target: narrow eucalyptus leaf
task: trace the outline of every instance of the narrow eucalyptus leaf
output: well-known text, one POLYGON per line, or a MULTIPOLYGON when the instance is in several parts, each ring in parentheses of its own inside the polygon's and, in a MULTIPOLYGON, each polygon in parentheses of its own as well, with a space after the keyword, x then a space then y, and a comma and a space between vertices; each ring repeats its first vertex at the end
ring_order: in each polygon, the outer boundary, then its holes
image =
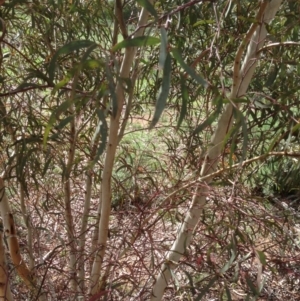
POLYGON ((87 40, 76 40, 78 41, 73 41, 71 42, 66 44, 56 51, 56 52, 53 56, 49 64, 49 70, 48 68, 49 78, 50 82, 53 82, 54 78, 55 71, 57 63, 58 57, 61 55, 65 55, 77 50, 84 48, 91 47, 89 46, 95 45, 95 43, 91 41, 87 40))
POLYGON ((275 65, 271 67, 269 73, 268 77, 265 84, 266 87, 271 87, 275 81, 279 71, 279 69, 277 65, 275 65))
POLYGON ((190 286, 191 292, 194 296, 196 294, 196 290, 194 284, 192 275, 186 271, 183 272, 186 274, 186 275, 188 279, 190 286))
POLYGON ((51 156, 46 162, 43 169, 42 174, 42 176, 45 176, 46 173, 52 160, 51 156))
POLYGON ((200 293, 194 300, 195 301, 200 301, 205 295, 205 294, 209 292, 209 290, 214 284, 218 279, 220 277, 216 276, 212 278, 206 287, 203 288, 200 293))
POLYGON ((105 66, 104 62, 99 60, 93 59, 89 59, 85 61, 82 65, 82 69, 87 69, 91 70, 96 69, 101 69, 105 66))
POLYGON ((248 138, 248 135, 247 124, 245 120, 245 118, 241 112, 241 115, 242 130, 243 136, 243 145, 242 160, 245 160, 247 155, 248 138))
POLYGON ((253 294, 256 296, 258 295, 258 292, 255 286, 251 280, 249 276, 246 276, 246 281, 248 286, 253 294))
POLYGON ((57 129, 61 130, 62 129, 69 123, 74 119, 74 115, 71 115, 67 117, 61 121, 60 122, 58 126, 57 125, 57 129))
MULTIPOLYGON (((237 109, 234 108, 233 110, 234 116, 235 117, 237 121, 234 127, 232 128, 234 131, 233 133, 235 134, 234 138, 236 138, 233 140, 236 140, 240 126, 242 128, 243 138, 243 145, 242 160, 246 160, 248 141, 248 137, 247 124, 244 116, 242 112, 237 109)), ((236 143, 232 143, 231 148, 232 152, 230 154, 230 159, 232 159, 233 153, 235 151, 236 147, 236 143)))
POLYGON ((224 274, 231 266, 236 256, 235 257, 235 253, 232 249, 231 251, 231 256, 229 260, 223 267, 220 272, 220 274, 224 274))
POLYGON ((206 88, 207 87, 207 83, 200 75, 196 73, 196 71, 185 63, 178 49, 175 48, 171 50, 171 52, 176 61, 178 62, 185 71, 188 74, 197 82, 202 85, 206 88))
POLYGON ((277 144, 280 139, 282 135, 282 134, 283 133, 279 132, 275 135, 274 139, 270 142, 267 150, 266 153, 268 153, 273 150, 274 146, 277 144))
POLYGON ((181 88, 182 104, 178 121, 177 126, 177 128, 178 130, 183 120, 186 115, 187 111, 187 105, 189 100, 189 96, 187 86, 186 86, 184 77, 181 77, 181 88))
POLYGON ((37 88, 41 87, 41 86, 35 83, 25 82, 22 83, 18 86, 16 90, 20 90, 31 87, 33 88, 37 88))
POLYGON ((261 264, 264 266, 267 264, 266 260, 266 256, 264 252, 258 250, 256 251, 259 258, 261 264))
POLYGON ((227 298, 228 301, 232 301, 231 295, 230 291, 227 286, 225 286, 225 290, 227 298))
POLYGON ((167 50, 168 42, 167 33, 165 29, 165 28, 162 27, 161 30, 161 41, 160 48, 159 61, 159 65, 163 70, 167 54, 167 50))
POLYGON ((161 90, 158 97, 156 104, 156 106, 154 116, 149 128, 152 129, 157 123, 166 105, 167 100, 169 93, 171 77, 171 58, 170 54, 167 54, 167 55, 164 66, 162 84, 161 90))
POLYGON ((41 79, 46 82, 49 83, 50 83, 50 81, 48 77, 43 73, 39 70, 37 69, 27 68, 29 69, 25 69, 30 73, 26 76, 26 80, 33 78, 36 78, 41 79))
POLYGON ((61 81, 56 84, 52 92, 52 94, 54 94, 60 89, 69 83, 70 79, 74 76, 73 75, 70 71, 61 81))
POLYGON ((94 165, 99 159, 105 150, 106 143, 108 134, 108 128, 104 112, 102 112, 104 111, 99 109, 98 108, 97 113, 99 120, 97 127, 95 131, 93 139, 93 143, 99 140, 99 145, 96 154, 95 158, 93 160, 92 165, 94 165))
POLYGON ((94 43, 90 45, 87 49, 83 55, 81 59, 81 63, 85 62, 88 58, 94 49, 95 49, 99 46, 98 45, 94 43))
POLYGON ((146 9, 149 13, 155 17, 156 20, 158 17, 157 13, 153 5, 147 0, 136 0, 139 5, 146 9))
POLYGON ((218 107, 206 120, 196 127, 196 128, 193 133, 196 134, 200 133, 202 131, 208 126, 210 125, 216 120, 220 113, 220 109, 218 107))
POLYGON ((68 110, 68 109, 72 104, 72 102, 68 99, 59 106, 51 115, 49 121, 46 126, 44 136, 43 143, 45 148, 50 131, 52 128, 57 119, 60 115, 62 113, 68 110))

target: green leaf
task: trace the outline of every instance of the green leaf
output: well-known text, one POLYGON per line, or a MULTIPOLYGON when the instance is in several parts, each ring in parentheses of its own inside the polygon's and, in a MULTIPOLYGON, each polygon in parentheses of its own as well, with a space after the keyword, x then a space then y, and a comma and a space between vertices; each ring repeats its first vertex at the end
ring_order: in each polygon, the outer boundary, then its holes
POLYGON ((27 80, 33 78, 37 78, 42 80, 48 83, 49 85, 51 82, 48 77, 39 70, 37 69, 27 68, 29 69, 25 69, 30 73, 26 76, 25 80, 27 80))
POLYGON ((72 71, 68 72, 66 76, 59 82, 57 83, 52 91, 53 96, 59 89, 60 89, 66 85, 74 75, 72 71))
POLYGON ((182 104, 178 121, 177 126, 177 128, 178 130, 187 112, 187 105, 189 100, 189 96, 187 87, 185 84, 185 80, 183 76, 181 76, 181 88, 182 104))
POLYGON ((82 57, 80 63, 74 66, 60 82, 56 84, 52 92, 54 94, 61 88, 65 86, 71 79, 73 77, 77 74, 83 69, 92 69, 101 68, 105 66, 105 65, 102 61, 94 59, 88 59, 88 57, 93 50, 99 45, 95 44, 92 44, 87 50, 82 57))
POLYGON ((203 25, 213 24, 216 22, 213 20, 200 20, 193 24, 193 27, 195 27, 203 25))
POLYGON ((196 292, 195 288, 191 274, 186 271, 183 272, 186 274, 186 275, 188 279, 190 286, 191 292, 194 296, 196 293, 196 292))
POLYGON ((266 256, 264 252, 256 250, 256 252, 260 261, 260 262, 264 267, 267 263, 266 260, 266 256))
POLYGON ((258 291, 248 275, 246 275, 246 280, 247 284, 251 291, 255 296, 258 296, 259 292, 258 294, 258 291))
POLYGON ((58 126, 57 125, 57 129, 61 130, 62 129, 74 119, 74 115, 71 115, 65 118, 66 119, 61 120, 58 126))
POLYGON ((51 115, 48 123, 45 130, 43 142, 45 148, 50 131, 53 126, 53 125, 57 119, 60 115, 62 113, 68 110, 68 109, 72 104, 72 103, 69 99, 65 101, 51 114, 51 115))
POLYGON ((244 116, 241 111, 237 110, 236 112, 237 112, 238 125, 240 125, 242 126, 243 140, 243 145, 242 160, 245 160, 246 158, 247 153, 248 139, 248 135, 247 124, 244 116))
POLYGON ((246 241, 246 235, 237 228, 236 227, 236 232, 235 232, 237 236, 241 239, 242 243, 244 243, 245 245, 246 241))
POLYGON ((214 111, 204 122, 197 126, 193 133, 193 134, 197 134, 201 132, 203 130, 208 126, 211 125, 218 116, 220 112, 214 111))
POLYGON ((278 74, 279 70, 278 66, 276 64, 270 68, 269 74, 267 80, 265 84, 266 87, 272 87, 272 86, 275 81, 278 74))
POLYGON ((272 104, 266 104, 259 99, 255 99, 254 102, 255 107, 263 109, 266 109, 272 107, 272 104))
MULTIPOLYGON (((237 148, 237 140, 239 132, 239 127, 240 126, 236 125, 229 130, 230 136, 226 137, 227 138, 229 139, 229 137, 232 136, 232 139, 230 145, 229 162, 229 163, 230 168, 233 164, 235 156, 235 154, 234 154, 237 148)), ((226 142, 223 142, 223 148, 226 145, 227 139, 226 142)))
POLYGON ((234 271, 233 276, 231 282, 237 283, 238 280, 240 275, 240 265, 237 261, 234 268, 234 271))
POLYGON ((110 289, 112 290, 117 288, 123 285, 126 285, 127 283, 125 280, 124 282, 114 283, 112 284, 110 289))
POLYGON ((180 286, 179 280, 178 279, 176 275, 177 274, 175 274, 173 269, 169 268, 170 270, 171 275, 173 280, 174 280, 176 289, 178 289, 180 286))
POLYGON ((232 140, 230 146, 229 163, 230 167, 231 167, 233 163, 234 153, 237 147, 237 143, 236 142, 239 132, 240 127, 242 126, 243 138, 243 150, 242 159, 245 159, 246 157, 247 152, 248 138, 247 125, 245 121, 245 118, 242 113, 238 110, 234 108, 233 107, 233 112, 234 116, 237 121, 236 122, 231 128, 226 135, 223 141, 223 146, 224 148, 230 137, 232 137, 232 140))
POLYGON ((100 157, 103 153, 105 149, 108 133, 108 128, 104 112, 103 111, 103 110, 98 109, 97 112, 97 116, 98 114, 99 121, 97 126, 92 140, 92 144, 94 144, 100 140, 100 141, 95 157, 91 163, 89 167, 90 168, 92 168, 97 161, 98 161, 100 157))
POLYGON ((213 285, 219 278, 220 277, 216 276, 212 278, 206 287, 203 288, 200 293, 194 300, 195 301, 200 301, 213 285))
POLYGON ((168 52, 165 62, 163 73, 162 85, 161 89, 156 105, 154 116, 149 128, 152 129, 157 123, 166 105, 166 103, 169 93, 171 78, 171 67, 172 69, 171 62, 171 57, 169 53, 168 52))
POLYGON ((160 43, 160 39, 156 38, 157 37, 145 36, 141 36, 135 38, 124 40, 117 44, 112 48, 113 53, 114 52, 123 48, 132 47, 152 46, 156 45, 160 43))
POLYGON ((266 283, 267 279, 268 278, 263 278, 261 282, 260 284, 259 282, 259 288, 258 286, 259 295, 261 293, 266 283))
POLYGON ((146 9, 150 14, 154 16, 157 21, 158 17, 158 16, 156 11, 154 7, 151 2, 150 2, 147 0, 136 0, 139 5, 146 9))
POLYGON ((85 61, 82 66, 82 69, 86 69, 90 70, 103 68, 106 65, 103 63, 104 62, 99 60, 93 59, 89 59, 85 61))
POLYGON ((266 152, 267 153, 268 153, 273 150, 274 146, 276 145, 280 138, 281 138, 282 134, 281 132, 278 132, 275 136, 273 140, 269 143, 269 146, 266 152))
POLYGON ((167 33, 165 29, 166 28, 161 27, 161 41, 160 48, 159 61, 159 65, 163 70, 166 57, 168 52, 167 51, 168 42, 167 33))
POLYGON ((85 48, 96 45, 94 42, 87 40, 76 40, 78 41, 73 41, 67 44, 66 44, 56 51, 56 52, 52 58, 49 65, 49 76, 50 82, 53 82, 54 78, 54 75, 58 57, 61 55, 65 55, 77 50, 79 50, 83 48, 85 48))
POLYGON ((221 96, 217 96, 215 100, 218 104, 216 109, 204 122, 197 126, 193 133, 193 134, 197 134, 201 132, 203 130, 208 126, 210 125, 216 120, 220 113, 222 108, 222 98, 221 96))
POLYGON ((230 291, 227 286, 225 286, 225 290, 227 298, 228 301, 232 301, 231 295, 230 291))
POLYGON ((24 82, 22 83, 18 86, 16 90, 20 90, 31 87, 34 88, 39 88, 42 86, 35 83, 24 82))
POLYGON ((297 123, 296 125, 292 127, 291 131, 291 135, 292 134, 296 132, 300 129, 300 123, 297 123))
POLYGON ((224 274, 231 266, 233 262, 236 257, 236 255, 234 251, 232 249, 231 252, 231 256, 230 260, 226 263, 220 271, 220 274, 224 274))
POLYGON ((198 83, 202 85, 206 88, 207 86, 207 82, 198 74, 197 74, 195 70, 187 65, 184 61, 178 49, 175 48, 171 50, 171 52, 176 61, 178 62, 185 71, 188 74, 198 83))
POLYGON ((42 176, 45 176, 46 173, 52 160, 52 157, 49 157, 49 158, 46 162, 43 169, 42 174, 42 176))
POLYGON ((98 46, 97 44, 93 44, 86 50, 81 59, 80 62, 79 66, 77 67, 77 71, 79 71, 83 69, 90 69, 90 70, 103 68, 105 67, 105 63, 103 59, 88 59, 93 50, 97 48, 98 46))
POLYGON ((83 63, 87 60, 89 56, 92 52, 92 51, 98 47, 98 45, 94 43, 91 45, 90 45, 84 54, 81 59, 81 63, 83 63))

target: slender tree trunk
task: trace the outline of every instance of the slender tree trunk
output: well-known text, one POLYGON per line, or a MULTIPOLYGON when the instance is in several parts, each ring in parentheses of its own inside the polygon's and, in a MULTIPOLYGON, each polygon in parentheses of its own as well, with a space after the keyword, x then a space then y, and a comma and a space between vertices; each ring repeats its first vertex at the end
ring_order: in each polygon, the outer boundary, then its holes
MULTIPOLYGON (((259 11, 257 15, 257 22, 252 25, 238 49, 234 63, 233 78, 233 84, 229 99, 233 100, 245 94, 252 78, 257 63, 258 55, 258 50, 262 47, 266 37, 267 32, 265 24, 270 22, 273 19, 281 4, 282 0, 274 0, 270 1, 266 0, 261 3, 259 11), (242 67, 240 67, 242 56, 246 48, 248 44, 247 52, 242 67)), ((180 258, 184 254, 191 241, 193 231, 198 223, 204 206, 206 202, 206 196, 208 192, 208 186, 212 179, 210 177, 206 182, 198 186, 195 194, 192 200, 191 206, 181 226, 176 239, 170 251, 167 253, 165 262, 162 266, 153 288, 151 301, 161 300, 168 282, 171 277, 171 270, 175 268, 180 258)), ((233 117, 233 106, 231 102, 226 107, 220 118, 204 161, 201 172, 201 177, 206 175, 215 171, 218 163, 222 148, 223 142, 232 125, 233 117)))
POLYGON ((2 178, 0 178, 0 210, 4 228, 4 233, 7 241, 10 254, 11 258, 16 269, 19 275, 22 279, 27 285, 28 287, 33 288, 35 282, 31 273, 21 256, 14 222, 13 215, 11 212, 6 194, 5 189, 4 183, 2 178))
MULTIPOLYGON (((118 107, 116 116, 111 116, 108 141, 104 165, 101 189, 101 214, 99 223, 98 244, 98 250, 95 256, 91 276, 91 282, 90 293, 95 294, 100 289, 99 282, 103 260, 105 254, 108 235, 109 221, 111 209, 111 181, 112 173, 118 141, 119 124, 122 110, 125 102, 123 83, 122 79, 130 78, 130 74, 131 68, 137 49, 133 47, 126 48, 122 63, 121 65, 119 78, 121 78, 121 83, 119 80, 116 87, 116 92, 118 103, 118 107)), ((143 35, 144 29, 142 26, 146 24, 148 19, 148 12, 144 9, 142 9, 137 27, 139 30, 135 33, 134 38, 143 35)))
MULTIPOLYGON (((90 210, 90 206, 92 190, 92 184, 94 176, 93 175, 94 173, 93 168, 89 168, 86 172, 85 191, 85 197, 84 208, 80 233, 79 240, 79 251, 80 257, 78 261, 78 271, 79 269, 78 278, 79 288, 84 296, 85 288, 85 263, 86 257, 85 253, 86 235, 89 214, 90 210)), ((100 137, 100 133, 95 138, 92 144, 91 150, 90 161, 94 160, 96 153, 100 137)), ((97 240, 98 234, 96 238, 97 240)), ((94 245, 93 243, 92 241, 92 245, 94 245)))
POLYGON ((0 301, 13 301, 13 299, 10 288, 9 281, 8 272, 5 254, 5 248, 3 242, 3 226, 1 222, 0 228, 1 226, 0 233, 0 301))
MULTIPOLYGON (((3 225, 4 234, 6 239, 11 259, 17 272, 20 277, 24 282, 33 292, 37 293, 39 290, 39 284, 37 280, 34 276, 31 271, 27 266, 21 255, 18 242, 13 215, 11 212, 8 200, 5 191, 5 186, 2 177, 0 177, 0 211, 2 219, 3 225)), ((39 301, 46 301, 46 294, 41 289, 38 297, 37 295, 39 301)))
POLYGON ((20 183, 20 201, 23 218, 24 222, 26 226, 27 234, 27 245, 29 256, 29 269, 33 271, 34 265, 33 247, 32 234, 33 234, 32 231, 30 215, 27 214, 27 210, 25 202, 25 199, 24 190, 22 186, 22 183, 20 183))
POLYGON ((78 267, 79 271, 78 276, 79 287, 82 293, 84 293, 85 285, 85 251, 84 253, 86 238, 86 233, 88 222, 88 216, 90 209, 91 192, 92 182, 92 171, 88 170, 86 174, 85 193, 85 199, 84 210, 82 218, 82 223, 79 240, 79 249, 78 247, 80 257, 78 261, 78 267))
POLYGON ((72 193, 71 184, 71 180, 70 176, 73 164, 75 152, 75 123, 73 120, 71 123, 71 140, 69 148, 69 152, 66 167, 63 186, 64 188, 64 195, 65 215, 68 239, 70 248, 70 252, 68 261, 69 265, 70 278, 71 288, 74 293, 77 291, 76 270, 76 246, 74 232, 73 215, 72 217, 71 198, 72 193))
POLYGON ((77 273, 76 266, 76 260, 77 248, 75 236, 75 230, 74 226, 71 202, 72 198, 71 175, 73 168, 78 130, 78 121, 81 117, 75 113, 75 109, 74 102, 76 94, 76 90, 78 79, 79 74, 77 73, 73 77, 72 89, 70 93, 70 97, 69 101, 73 103, 70 107, 70 112, 74 117, 70 123, 70 130, 68 155, 66 165, 63 176, 63 181, 65 214, 67 233, 69 244, 70 250, 68 263, 69 267, 70 279, 70 283, 72 291, 73 291, 75 295, 78 291, 77 273))

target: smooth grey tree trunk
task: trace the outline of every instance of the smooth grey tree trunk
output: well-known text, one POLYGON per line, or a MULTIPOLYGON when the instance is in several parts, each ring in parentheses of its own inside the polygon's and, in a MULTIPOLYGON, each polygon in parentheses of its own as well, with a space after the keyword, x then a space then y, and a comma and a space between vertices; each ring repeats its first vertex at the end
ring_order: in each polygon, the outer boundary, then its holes
MULTIPOLYGON (((119 131, 120 127, 119 124, 123 106, 125 102, 125 95, 123 81, 118 81, 116 88, 116 94, 118 102, 118 108, 116 116, 111 116, 110 123, 109 134, 103 171, 103 175, 101 189, 101 214, 99 223, 98 242, 98 251, 96 252, 91 274, 90 294, 95 294, 100 288, 100 283, 101 269, 106 249, 111 208, 111 181, 116 151, 119 141, 119 131)), ((132 65, 137 51, 137 47, 128 47, 125 51, 120 70, 119 78, 123 79, 129 79, 132 65)), ((145 26, 148 20, 148 12, 146 9, 142 9, 140 15, 139 21, 137 25, 137 30, 134 36, 135 38, 144 34, 145 26)), ((154 1, 148 1, 151 3, 154 1)))
MULTIPOLYGON (((257 22, 252 25, 243 40, 237 52, 233 66, 233 82, 231 92, 229 96, 229 100, 233 100, 245 94, 252 79, 259 55, 259 50, 264 44, 267 33, 265 24, 271 22, 279 8, 283 0, 277 0, 267 1, 262 1, 257 17, 257 22), (241 59, 247 47, 247 51, 241 67, 241 59)), ((197 188, 192 200, 191 206, 182 223, 178 232, 177 237, 168 253, 167 253, 165 262, 162 266, 153 287, 151 301, 157 301, 162 299, 165 289, 171 277, 171 270, 175 268, 181 256, 185 254, 191 240, 193 232, 199 221, 203 208, 206 203, 206 197, 208 193, 209 185, 213 178, 208 178, 205 183, 200 184, 197 188)), ((202 167, 201 173, 201 177, 208 175, 216 170, 217 164, 219 163, 223 142, 232 125, 233 119, 233 104, 229 103, 226 107, 219 120, 217 127, 213 136, 202 167)))

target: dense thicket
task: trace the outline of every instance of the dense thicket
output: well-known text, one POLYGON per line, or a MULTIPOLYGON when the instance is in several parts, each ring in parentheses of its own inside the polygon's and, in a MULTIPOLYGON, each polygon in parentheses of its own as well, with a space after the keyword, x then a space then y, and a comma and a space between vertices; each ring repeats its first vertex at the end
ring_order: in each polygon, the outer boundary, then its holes
MULTIPOLYGON (((20 253, 22 258, 11 256, 7 267, 2 261, 4 246, 0 246, 0 263, 7 272, 0 276, 2 283, 9 283, 15 300, 88 300, 148 300, 153 293, 152 288, 163 264, 169 266, 172 282, 167 288, 164 300, 195 300, 217 295, 225 301, 240 295, 255 298, 269 294, 273 284, 291 274, 290 296, 294 295, 299 262, 299 240, 297 236, 299 180, 299 21, 300 1, 283 1, 272 21, 263 19, 275 1, 120 1, 5 1, 0 8, 1 33, 0 64, 0 153, 1 175, 1 195, 0 210, 9 251, 20 253), (180 262, 165 257, 177 235, 176 229, 188 217, 200 187, 205 193, 206 205, 193 232, 193 239, 184 241, 180 262), (239 64, 255 65, 254 75, 244 93, 233 93, 235 82, 234 69, 240 49, 239 64), (221 117, 230 105, 232 112, 215 161, 208 167, 209 156, 221 117), (254 31, 258 36, 265 27, 267 31, 265 39, 256 41, 254 31), (248 60, 253 41, 258 45, 252 59, 248 60)), ((240 87, 248 74, 240 72, 240 87)), ((284 289, 278 289, 277 294, 282 299, 284 289)))

